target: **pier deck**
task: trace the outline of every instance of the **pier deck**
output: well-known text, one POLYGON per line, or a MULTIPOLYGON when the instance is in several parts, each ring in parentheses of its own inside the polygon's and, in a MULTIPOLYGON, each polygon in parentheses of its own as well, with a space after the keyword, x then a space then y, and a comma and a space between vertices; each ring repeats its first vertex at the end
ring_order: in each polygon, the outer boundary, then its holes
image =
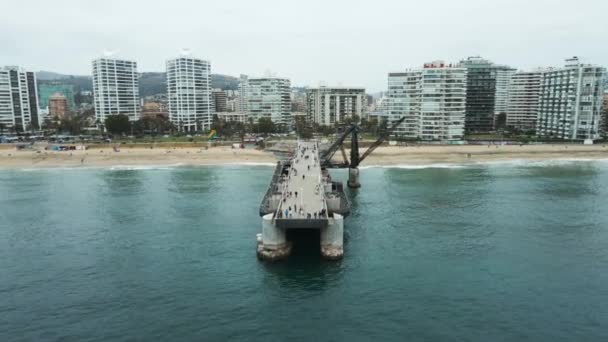
POLYGON ((343 254, 343 226, 344 218, 340 213, 343 208, 348 208, 348 203, 343 203, 342 188, 341 184, 332 182, 329 173, 321 165, 318 142, 307 142, 299 141, 294 155, 289 161, 278 164, 260 210, 262 217, 262 233, 256 235, 258 258, 266 260, 279 260, 287 257, 291 253, 292 242, 287 240, 287 231, 291 229, 306 229, 317 230, 320 238, 320 252, 323 257, 333 260, 341 258, 343 254))
POLYGON ((327 212, 327 205, 325 199, 325 193, 322 180, 321 166, 319 160, 319 154, 317 142, 299 142, 288 173, 285 180, 282 191, 282 198, 275 214, 276 225, 281 228, 323 228, 327 226, 328 219, 327 212))

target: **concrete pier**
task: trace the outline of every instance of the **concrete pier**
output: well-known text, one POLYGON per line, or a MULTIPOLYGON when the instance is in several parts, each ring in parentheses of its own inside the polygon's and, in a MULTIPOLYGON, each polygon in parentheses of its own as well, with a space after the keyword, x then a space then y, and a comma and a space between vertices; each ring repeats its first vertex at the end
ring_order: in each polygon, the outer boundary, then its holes
POLYGON ((357 168, 349 168, 349 175, 347 185, 351 188, 359 188, 362 186, 361 185, 359 181, 359 169, 357 168))
POLYGON ((337 259, 343 256, 343 216, 328 210, 328 197, 333 207, 340 207, 339 198, 332 193, 332 185, 331 178, 327 172, 322 170, 319 158, 319 147, 317 142, 299 142, 292 160, 285 164, 287 166, 275 183, 270 186, 280 187, 280 197, 273 213, 262 216, 262 233, 257 236, 257 254, 259 258, 267 260, 275 260, 287 257, 291 250, 291 243, 286 240, 286 229, 319 229, 321 237, 321 252, 323 256, 332 259, 337 259))
POLYGON ((284 230, 275 228, 273 214, 267 214, 262 219, 262 233, 257 235, 257 252, 258 258, 266 260, 278 260, 286 258, 291 253, 291 244, 286 239, 286 234, 284 230))
POLYGON ((327 227, 321 230, 321 252, 322 256, 328 259, 335 260, 343 258, 343 217, 338 214, 333 214, 333 218, 330 219, 330 222, 327 227))

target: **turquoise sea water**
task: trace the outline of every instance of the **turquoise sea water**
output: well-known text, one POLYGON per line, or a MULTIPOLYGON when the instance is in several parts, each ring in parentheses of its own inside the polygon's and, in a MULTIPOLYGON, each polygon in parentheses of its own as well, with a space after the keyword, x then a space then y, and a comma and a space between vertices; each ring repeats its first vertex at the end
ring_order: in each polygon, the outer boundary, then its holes
POLYGON ((259 262, 255 256, 255 235, 261 228, 257 207, 272 174, 272 167, 254 166, 105 169, 0 170, 0 341, 147 341, 283 340, 513 341, 608 341, 608 161, 574 161, 530 164, 523 163, 434 168, 368 168, 361 171, 362 190, 349 193, 354 211, 345 224, 345 258, 339 262, 321 261, 314 244, 301 236, 294 255, 286 262, 271 264, 259 262))

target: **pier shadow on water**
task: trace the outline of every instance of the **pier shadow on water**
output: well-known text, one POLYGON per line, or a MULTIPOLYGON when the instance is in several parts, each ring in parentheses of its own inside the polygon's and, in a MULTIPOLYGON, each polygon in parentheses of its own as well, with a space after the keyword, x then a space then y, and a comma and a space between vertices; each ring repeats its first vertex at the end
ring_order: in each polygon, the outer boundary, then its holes
POLYGON ((292 243, 292 251, 290 255, 287 259, 276 262, 262 262, 263 267, 266 271, 266 277, 268 286, 275 289, 283 296, 296 298, 309 295, 311 293, 322 293, 328 288, 332 287, 341 280, 344 274, 342 260, 334 261, 326 260, 321 256, 320 245, 320 231, 316 229, 294 229, 287 232, 287 240, 292 243))
POLYGON ((292 229, 287 231, 286 239, 292 243, 292 250, 290 258, 312 260, 321 260, 320 247, 320 230, 316 229, 292 229))

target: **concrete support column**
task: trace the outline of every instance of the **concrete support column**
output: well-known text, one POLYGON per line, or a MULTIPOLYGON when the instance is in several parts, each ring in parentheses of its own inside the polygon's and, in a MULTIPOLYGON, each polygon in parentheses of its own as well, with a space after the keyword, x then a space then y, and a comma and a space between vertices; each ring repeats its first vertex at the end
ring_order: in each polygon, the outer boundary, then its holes
POLYGON ((291 244, 286 241, 286 234, 284 230, 276 227, 273 218, 273 214, 267 214, 262 219, 262 233, 257 235, 257 252, 258 258, 266 260, 278 260, 286 258, 291 253, 291 244))
POLYGON ((359 182, 359 169, 357 168, 349 168, 349 175, 347 183, 348 187, 353 188, 360 188, 361 186, 359 182))
POLYGON ((334 260, 343 258, 343 223, 344 219, 341 215, 334 213, 332 218, 329 219, 329 222, 326 228, 321 229, 321 253, 323 257, 334 260))

